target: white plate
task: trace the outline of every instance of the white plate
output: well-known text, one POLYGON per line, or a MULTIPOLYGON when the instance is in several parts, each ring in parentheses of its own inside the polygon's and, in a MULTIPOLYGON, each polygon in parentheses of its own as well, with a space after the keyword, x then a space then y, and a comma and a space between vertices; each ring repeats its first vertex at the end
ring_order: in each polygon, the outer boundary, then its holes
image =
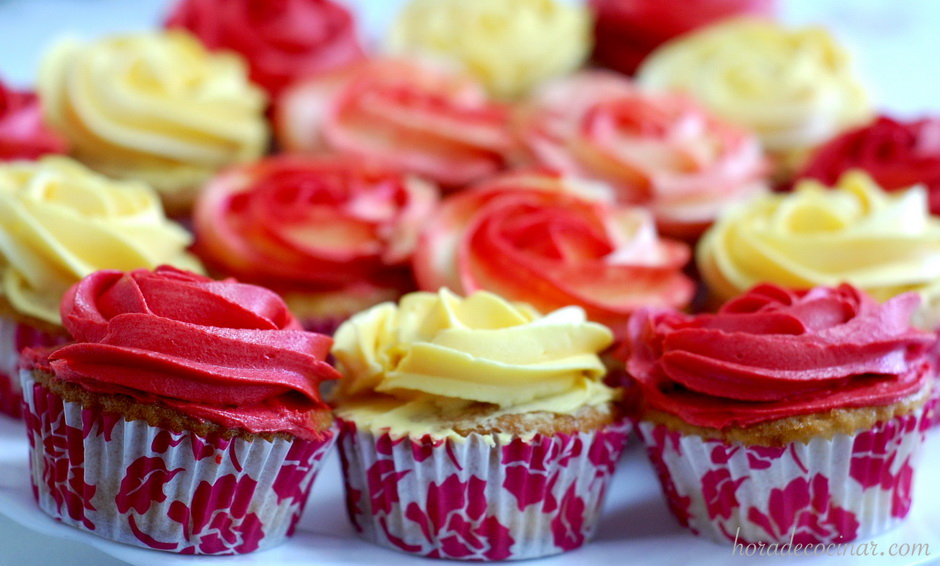
MULTIPOLYGON (((636 559, 644 563, 684 566, 691 563, 698 565, 723 564, 732 560, 731 547, 697 538, 676 524, 666 508, 655 476, 636 440, 631 437, 631 447, 624 456, 613 479, 599 530, 594 540, 581 549, 561 556, 524 562, 528 565, 621 564, 636 559)), ((414 557, 377 547, 357 538, 347 521, 338 458, 334 449, 317 480, 295 536, 282 545, 270 550, 221 560, 242 565, 284 564, 320 566, 347 564, 414 564, 414 557)), ((27 445, 23 423, 0 416, 0 513, 31 530, 55 539, 66 539, 94 548, 132 565, 147 566, 158 563, 166 566, 221 563, 219 558, 181 556, 114 543, 57 522, 42 513, 34 502, 28 480, 27 445)), ((897 529, 873 540, 886 555, 854 557, 786 557, 773 559, 773 564, 827 565, 846 564, 910 565, 940 561, 940 495, 936 479, 940 471, 940 429, 930 433, 915 483, 914 505, 907 521, 897 529), (888 555, 891 544, 926 544, 930 556, 892 557, 888 555)), ((6 551, 18 543, 5 532, 0 532, 0 547, 6 551)), ((460 562, 428 561, 429 565, 448 563, 465 564, 460 562)))

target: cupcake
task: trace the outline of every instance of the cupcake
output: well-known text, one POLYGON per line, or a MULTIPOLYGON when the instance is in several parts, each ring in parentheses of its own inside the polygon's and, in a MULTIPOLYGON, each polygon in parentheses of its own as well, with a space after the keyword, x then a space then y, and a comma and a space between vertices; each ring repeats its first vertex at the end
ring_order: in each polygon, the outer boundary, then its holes
POLYGON ((517 98, 545 80, 571 72, 582 64, 591 49, 590 16, 587 8, 556 0, 411 0, 398 15, 391 27, 388 42, 390 50, 396 54, 425 56, 455 63, 478 79, 494 97, 505 99, 517 98))
POLYGON ((671 90, 689 94, 718 116, 755 132, 774 161, 776 181, 787 181, 803 163, 810 152, 836 134, 869 121, 872 112, 864 90, 851 64, 849 55, 828 31, 819 27, 788 29, 777 23, 753 18, 737 18, 712 25, 678 37, 660 46, 644 62, 636 75, 640 85, 654 91, 671 90))
POLYGON ((539 89, 522 107, 517 120, 517 131, 523 145, 535 162, 576 176, 603 181, 613 186, 618 202, 647 206, 652 210, 660 231, 668 236, 694 240, 729 205, 766 190, 769 167, 756 136, 716 117, 687 96, 667 93, 650 93, 639 90, 626 78, 605 71, 584 71, 552 82, 539 89))
POLYGON ((413 261, 416 279, 421 289, 432 292, 444 286, 464 295, 486 289, 514 301, 525 301, 544 313, 570 305, 582 307, 591 321, 605 324, 620 335, 630 314, 640 306, 686 307, 692 298, 695 284, 681 271, 690 258, 689 247, 684 243, 659 237, 652 217, 646 209, 616 204, 607 187, 548 171, 534 170, 501 175, 444 198, 437 213, 425 223, 413 261))
POLYGON ((695 0, 683 2, 651 2, 647 0, 588 0, 594 17, 594 46, 593 59, 597 63, 625 74, 632 74, 648 54, 664 42, 693 30, 740 14, 769 15, 773 13, 775 0, 695 0))
POLYGON ((287 151, 297 153, 340 153, 358 160, 424 177, 447 189, 457 189, 506 169, 509 165, 515 145, 510 129, 509 107, 491 100, 482 86, 466 73, 426 61, 379 58, 299 80, 284 91, 276 108, 275 125, 278 143, 287 151))
POLYGON ((91 272, 102 269, 152 268, 164 262, 200 271, 199 261, 185 251, 193 239, 182 227, 166 219, 157 196, 150 188, 140 183, 115 181, 96 174, 68 158, 49 156, 34 162, 20 161, 0 164, 0 337, 0 410, 13 416, 20 415, 22 401, 16 369, 19 353, 24 347, 58 344, 68 337, 59 315, 59 303, 69 287, 91 272))
POLYGON ((670 508, 679 522, 696 534, 735 544, 808 545, 843 543, 874 536, 899 524, 911 509, 914 472, 926 429, 925 406, 936 372, 930 350, 936 346, 937 336, 911 327, 909 321, 919 299, 915 293, 902 294, 881 304, 849 285, 792 291, 766 283, 725 304, 717 314, 691 316, 671 311, 643 310, 631 319, 625 351, 628 372, 637 380, 644 396, 636 427, 648 450, 670 508))
POLYGON ((208 183, 194 207, 194 226, 197 236, 196 252, 217 275, 232 275, 243 281, 263 285, 280 293, 305 328, 331 334, 342 320, 363 309, 396 298, 415 288, 409 265, 422 222, 431 217, 438 198, 436 187, 416 177, 338 157, 316 157, 280 155, 228 170, 208 183))
POLYGON ((39 73, 38 91, 47 122, 70 141, 73 156, 95 170, 118 179, 146 181, 159 192, 169 213, 185 217, 201 184, 224 166, 253 160, 267 150, 268 134, 264 111, 266 100, 263 92, 248 81, 244 60, 232 53, 210 53, 190 34, 178 30, 109 37, 85 44, 72 41, 60 41, 44 57, 39 73))
POLYGON ((214 51, 229 50, 239 53, 247 60, 251 81, 262 87, 274 100, 281 90, 298 77, 318 73, 347 64, 365 57, 357 35, 354 16, 342 4, 329 0, 292 0, 285 2, 272 2, 252 0, 179 0, 166 22, 168 29, 183 28, 194 34, 205 46, 214 51))
POLYGON ((36 159, 43 155, 63 153, 68 149, 64 139, 53 131, 44 123, 38 99, 33 92, 14 90, 0 81, 0 161, 23 159, 36 159))
POLYGON ((931 216, 923 186, 887 194, 864 173, 854 171, 843 175, 834 187, 829 188, 809 179, 799 182, 793 192, 764 195, 727 211, 699 242, 696 252, 698 269, 714 304, 729 299, 763 281, 793 288, 806 288, 850 283, 881 301, 907 291, 917 291, 923 297, 914 319, 918 326, 930 330, 940 327, 940 220, 931 216))
POLYGON ((231 280, 217 281, 162 265, 153 271, 97 271, 74 286, 62 301, 62 318, 76 342, 51 350, 29 350, 24 353, 21 376, 26 402, 31 474, 35 498, 44 512, 63 523, 124 544, 184 554, 240 554, 274 546, 290 534, 306 502, 320 460, 334 441, 330 410, 318 397, 318 383, 339 376, 324 360, 332 343, 329 337, 303 331, 274 292, 231 280))
POLYGON ((935 215, 940 215, 940 115, 907 121, 903 121, 882 115, 870 123, 840 135, 829 141, 814 152, 806 166, 797 174, 797 178, 813 178, 826 185, 834 185, 845 172, 854 169, 860 169, 867 173, 885 190, 906 189, 917 184, 923 184, 927 189, 930 212, 935 215))
POLYGON ((595 530, 604 494, 629 430, 616 405, 617 391, 601 383, 605 370, 597 354, 611 343, 611 333, 603 326, 587 322, 582 310, 573 306, 541 316, 527 305, 510 303, 491 293, 477 292, 464 299, 442 288, 438 293, 415 293, 404 296, 399 304, 385 303, 356 315, 339 327, 333 352, 342 376, 335 400, 348 512, 356 531, 370 542, 412 554, 446 559, 483 560, 527 559, 568 551, 583 545, 595 530))

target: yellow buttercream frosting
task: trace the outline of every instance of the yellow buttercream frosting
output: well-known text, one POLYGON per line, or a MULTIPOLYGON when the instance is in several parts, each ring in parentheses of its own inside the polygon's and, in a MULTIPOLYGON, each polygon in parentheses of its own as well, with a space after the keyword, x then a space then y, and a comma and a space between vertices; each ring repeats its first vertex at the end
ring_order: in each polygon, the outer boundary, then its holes
POLYGON ((20 313, 54 324, 60 324, 59 302, 69 287, 91 272, 103 269, 131 270, 137 268, 152 268, 164 263, 201 272, 202 268, 197 259, 186 252, 193 239, 184 228, 166 219, 158 195, 143 183, 114 181, 91 171, 71 159, 62 157, 47 157, 37 162, 10 162, 0 166, 0 294, 20 313))
POLYGON ((456 62, 478 78, 494 96, 506 98, 519 96, 546 79, 572 71, 584 61, 591 47, 591 19, 586 7, 552 0, 412 0, 399 15, 390 31, 389 48, 396 53, 419 53, 456 62))
MULTIPOLYGON (((940 299, 940 219, 930 215, 925 188, 918 186, 903 191, 885 192, 864 173, 852 171, 843 175, 835 187, 830 189, 813 180, 800 181, 791 194, 768 194, 728 210, 703 236, 696 250, 699 270, 711 293, 722 301, 737 295, 759 282, 770 282, 794 288, 806 288, 821 285, 832 286, 847 281, 882 301, 908 290, 922 293, 927 310, 940 299)), ((936 317, 923 310, 918 316, 924 325, 932 325, 926 320, 936 317)))
POLYGON ((601 383, 607 370, 597 354, 612 344, 612 333, 604 326, 589 322, 580 307, 567 307, 542 316, 526 304, 508 302, 493 294, 480 291, 464 299, 443 288, 438 293, 418 292, 405 295, 398 304, 384 303, 356 315, 341 325, 336 334, 333 354, 344 377, 338 389, 337 412, 362 427, 396 436, 431 436, 460 438, 451 426, 455 415, 484 405, 487 417, 541 413, 573 414, 582 408, 607 404, 614 398, 614 390, 601 383))
POLYGON ((40 69, 38 89, 47 122, 70 140, 74 156, 94 169, 114 177, 146 181, 159 191, 168 207, 181 210, 190 205, 197 188, 222 166, 254 159, 266 150, 268 135, 264 112, 266 102, 263 92, 248 81, 245 62, 234 53, 210 53, 194 37, 180 30, 110 37, 85 44, 71 40, 59 42, 45 56, 40 69))
POLYGON ((809 150, 849 127, 865 122, 871 115, 870 104, 853 68, 848 54, 828 31, 820 27, 789 29, 776 22, 747 18, 729 20, 679 37, 654 51, 641 65, 637 79, 642 87, 657 90, 675 90, 689 93, 717 114, 758 134, 766 150, 777 157, 784 166, 796 166, 809 150))

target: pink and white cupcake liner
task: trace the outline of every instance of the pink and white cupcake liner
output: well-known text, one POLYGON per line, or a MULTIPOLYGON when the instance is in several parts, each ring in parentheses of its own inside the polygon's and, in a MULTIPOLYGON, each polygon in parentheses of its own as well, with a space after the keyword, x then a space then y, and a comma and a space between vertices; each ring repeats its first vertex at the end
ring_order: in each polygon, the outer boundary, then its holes
POLYGON ((21 418, 23 397, 20 385, 18 369, 20 352, 27 347, 39 347, 56 345, 64 343, 68 339, 63 335, 53 335, 27 324, 22 323, 12 318, 0 316, 0 412, 15 418, 21 418))
POLYGON ((375 544, 426 557, 469 560, 520 560, 560 553, 579 547, 594 534, 607 488, 631 427, 626 421, 595 431, 503 441, 473 433, 463 441, 401 438, 394 441, 387 433, 379 436, 357 429, 354 423, 341 420, 339 445, 346 487, 347 511, 356 531, 375 544))
POLYGON ((68 402, 34 382, 28 370, 22 373, 30 454, 30 468, 34 495, 41 508, 52 517, 69 525, 121 543, 184 554, 239 554, 274 546, 291 534, 301 514, 322 459, 336 439, 332 429, 322 441, 226 439, 216 435, 204 437, 191 432, 178 433, 96 409, 83 408, 80 403, 68 402))
POLYGON ((913 475, 928 425, 923 408, 911 414, 895 417, 872 428, 852 435, 838 434, 829 439, 814 438, 807 442, 794 442, 781 447, 761 447, 713 440, 669 430, 666 426, 643 421, 637 425, 637 432, 646 445, 650 459, 659 476, 668 505, 680 524, 699 534, 721 541, 744 544, 758 543, 797 544, 842 543, 873 536, 897 526, 907 515, 912 503, 913 475))

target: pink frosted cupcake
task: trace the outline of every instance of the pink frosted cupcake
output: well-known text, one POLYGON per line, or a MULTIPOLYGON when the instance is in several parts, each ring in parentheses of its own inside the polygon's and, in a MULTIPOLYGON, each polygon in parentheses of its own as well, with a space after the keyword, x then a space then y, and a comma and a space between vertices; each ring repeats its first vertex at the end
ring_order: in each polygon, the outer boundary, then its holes
POLYGON ((415 555, 462 560, 528 559, 568 551, 583 545, 596 530, 605 491, 630 429, 616 405, 617 391, 601 383, 606 369, 597 354, 610 344, 613 336, 605 327, 586 321, 583 310, 573 306, 541 316, 527 305, 509 303, 485 291, 461 298, 443 288, 437 293, 415 293, 404 296, 398 305, 386 303, 354 316, 339 328, 333 353, 343 376, 335 401, 349 515, 358 534, 374 543, 415 555))
POLYGON ((430 216, 439 198, 436 187, 413 176, 378 167, 370 167, 347 158, 329 157, 277 156, 228 170, 207 184, 194 208, 194 226, 197 236, 196 250, 209 267, 221 275, 232 275, 244 281, 263 285, 280 293, 305 328, 331 334, 342 320, 354 313, 415 289, 409 264, 422 222, 430 216))
POLYGON ((27 91, 20 91, 10 88, 0 81, 0 161, 22 159, 35 159, 43 155, 65 153, 68 148, 66 141, 44 123, 38 98, 34 93, 27 91))
POLYGON ((724 208, 766 190, 769 164, 755 135, 718 117, 688 96, 671 93, 651 93, 642 91, 627 79, 614 73, 599 71, 584 71, 544 85, 522 107, 517 120, 517 132, 531 159, 540 164, 573 175, 605 182, 614 188, 617 199, 620 203, 647 206, 651 209, 661 232, 668 236, 693 240, 710 225, 724 208))
POLYGON ((735 543, 798 544, 830 544, 868 538, 897 525, 910 512, 914 469, 927 426, 925 407, 936 370, 930 354, 937 337, 909 326, 918 298, 915 293, 901 295, 880 304, 849 285, 792 292, 772 285, 762 285, 725 304, 717 314, 692 316, 666 311, 643 311, 632 317, 626 349, 628 370, 644 392, 638 427, 661 481, 667 502, 679 522, 697 534, 735 543))
POLYGON ((318 396, 318 382, 339 377, 324 360, 333 341, 329 337, 303 331, 278 296, 269 290, 228 280, 220 282, 165 266, 152 271, 99 271, 80 281, 62 301, 62 317, 77 342, 52 350, 28 350, 23 356, 21 377, 26 400, 31 474, 35 497, 43 511, 61 522, 125 544, 185 554, 239 554, 273 546, 290 534, 306 502, 320 460, 334 442, 331 412, 318 396))

